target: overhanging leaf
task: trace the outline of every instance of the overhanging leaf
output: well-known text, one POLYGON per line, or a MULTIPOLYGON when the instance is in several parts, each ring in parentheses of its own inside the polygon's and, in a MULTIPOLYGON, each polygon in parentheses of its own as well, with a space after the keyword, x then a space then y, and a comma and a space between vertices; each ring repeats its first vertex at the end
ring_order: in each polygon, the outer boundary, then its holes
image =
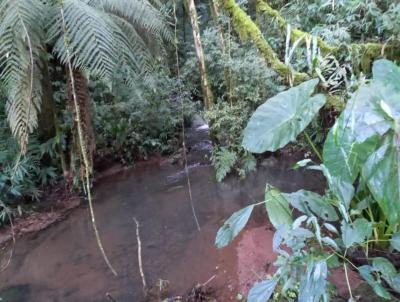
POLYGON ((318 79, 312 79, 279 94, 269 99, 254 112, 244 131, 244 136, 242 144, 243 147, 253 153, 262 153, 266 151, 275 151, 283 147, 290 142, 295 140, 298 135, 307 127, 321 107, 325 104, 325 97, 320 94, 310 97, 318 83, 318 79))
POLYGON ((269 219, 275 228, 278 229, 281 225, 285 225, 289 228, 292 223, 292 214, 289 205, 288 201, 284 198, 281 192, 277 189, 268 185, 267 186, 265 196, 265 204, 269 219))
POLYGON ((222 248, 228 245, 238 234, 246 225, 255 205, 250 205, 232 214, 230 218, 226 220, 222 227, 218 230, 216 238, 215 244, 217 248, 222 248))
POLYGON ((267 302, 270 298, 273 293, 278 282, 276 280, 270 279, 271 280, 266 280, 256 283, 250 290, 247 298, 247 302, 267 302))

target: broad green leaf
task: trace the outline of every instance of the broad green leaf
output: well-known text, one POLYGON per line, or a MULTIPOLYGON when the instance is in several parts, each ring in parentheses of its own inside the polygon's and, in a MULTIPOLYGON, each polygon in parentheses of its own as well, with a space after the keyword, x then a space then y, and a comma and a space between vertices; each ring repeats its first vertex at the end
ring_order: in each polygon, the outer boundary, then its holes
POLYGON ((289 229, 292 223, 292 214, 289 205, 288 201, 284 198, 281 192, 277 189, 271 186, 267 185, 265 195, 265 204, 268 215, 270 221, 277 230, 281 225, 285 225, 289 229))
POLYGON ((369 189, 391 225, 399 224, 400 220, 400 169, 400 156, 397 144, 398 144, 396 136, 386 137, 384 144, 369 157, 363 168, 362 173, 363 180, 367 183, 369 189))
POLYGON ((371 236, 372 232, 372 224, 364 218, 357 218, 354 222, 350 223, 342 222, 341 231, 342 229, 342 236, 343 242, 346 248, 350 247, 354 244, 362 243, 371 236))
POLYGON ((372 267, 374 271, 380 272, 385 279, 393 277, 397 274, 396 268, 394 266, 388 259, 381 257, 375 257, 374 259, 373 257, 372 267))
POLYGON ((391 287, 398 292, 400 291, 400 276, 397 272, 395 267, 394 266, 388 259, 381 257, 377 257, 373 259, 372 265, 372 269, 375 271, 380 273, 382 277, 389 285, 391 287))
POLYGON ((390 242, 392 248, 398 250, 396 251, 400 251, 400 232, 396 232, 398 233, 393 234, 391 239, 390 242))
POLYGON ((282 194, 285 199, 290 202, 291 205, 300 211, 309 216, 315 215, 327 221, 337 221, 338 217, 334 207, 325 200, 324 200, 322 196, 316 193, 310 191, 304 190, 300 190, 292 193, 284 193, 282 194))
POLYGON ((342 215, 347 215, 346 212, 354 195, 354 189, 353 184, 339 177, 331 175, 330 170, 329 171, 325 165, 320 165, 323 173, 327 180, 329 188, 331 191, 338 199, 341 203, 342 207, 339 207, 339 209, 343 208, 342 215))
POLYGON ((329 132, 323 148, 323 156, 324 164, 330 172, 333 177, 338 177, 342 180, 350 183, 354 182, 360 172, 361 166, 367 158, 375 149, 380 140, 380 136, 386 133, 391 128, 391 123, 386 120, 380 105, 381 97, 379 94, 379 86, 371 84, 360 87, 358 91, 353 94, 345 109, 329 132))
POLYGON ((244 136, 242 144, 243 147, 253 153, 262 153, 266 151, 275 151, 283 147, 290 142, 295 140, 298 135, 305 129, 315 116, 319 110, 325 103, 325 97, 320 94, 310 97, 318 83, 318 79, 312 79, 279 94, 271 98, 258 108, 250 119, 244 131, 244 136))
POLYGON ((222 248, 228 245, 239 233, 243 229, 247 223, 255 205, 250 205, 238 211, 231 215, 231 216, 223 225, 218 231, 216 238, 215 244, 217 248, 222 248))
POLYGON ((373 80, 381 83, 387 85, 391 85, 395 87, 399 90, 400 90, 400 68, 392 62, 388 60, 384 59, 379 59, 381 60, 376 60, 373 65, 372 74, 373 72, 373 80))
POLYGON ((366 265, 359 267, 359 272, 361 276, 372 288, 377 295, 385 299, 390 300, 391 296, 387 290, 381 285, 381 283, 376 280, 372 273, 373 271, 371 267, 367 265, 366 265))
POLYGON ((266 280, 256 283, 250 290, 247 298, 247 302, 267 302, 270 298, 273 293, 278 282, 276 280, 270 279, 271 280, 266 280))

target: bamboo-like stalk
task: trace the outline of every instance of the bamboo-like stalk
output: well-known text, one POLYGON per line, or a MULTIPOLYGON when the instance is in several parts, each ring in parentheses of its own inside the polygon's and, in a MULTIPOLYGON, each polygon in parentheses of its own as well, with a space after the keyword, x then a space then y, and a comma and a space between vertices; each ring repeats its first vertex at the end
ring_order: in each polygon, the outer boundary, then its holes
POLYGON ((204 53, 200 37, 200 31, 198 23, 198 18, 194 0, 187 0, 188 8, 189 15, 192 27, 192 31, 194 40, 196 54, 199 65, 200 75, 201 79, 201 83, 204 101, 204 105, 207 110, 213 103, 213 95, 209 83, 206 68, 204 53))

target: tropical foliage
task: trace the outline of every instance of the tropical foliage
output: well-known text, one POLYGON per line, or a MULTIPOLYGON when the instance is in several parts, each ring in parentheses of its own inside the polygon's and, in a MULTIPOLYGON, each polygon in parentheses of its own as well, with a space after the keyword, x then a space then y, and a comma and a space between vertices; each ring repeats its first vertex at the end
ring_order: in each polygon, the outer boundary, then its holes
MULTIPOLYGON (((332 128, 325 142, 321 165, 312 164, 310 159, 299 162, 295 168, 304 167, 320 171, 325 175, 328 187, 324 196, 303 190, 292 193, 282 193, 278 190, 267 185, 264 203, 270 220, 277 230, 274 237, 273 246, 275 252, 279 254, 276 264, 279 268, 273 278, 256 284, 250 292, 247 300, 256 301, 262 297, 268 300, 277 286, 284 297, 289 290, 298 290, 298 301, 312 301, 329 300, 328 280, 329 268, 343 265, 347 275, 347 266, 352 265, 380 297, 390 300, 392 296, 381 280, 394 291, 400 292, 398 281, 399 275, 390 260, 376 256, 370 263, 357 267, 351 261, 351 253, 358 247, 365 249, 376 246, 398 249, 397 234, 399 222, 397 207, 400 203, 398 192, 400 186, 398 174, 399 141, 398 136, 400 68, 388 60, 379 60, 374 63, 372 79, 353 93, 345 108, 332 128), (298 210, 302 214, 295 218, 290 208, 298 210), (289 247, 291 251, 283 250, 282 246, 289 247)), ((278 95, 258 108, 250 120, 246 128, 243 143, 245 147, 254 152, 262 152, 281 148, 299 135, 310 121, 312 112, 316 113, 325 100, 320 95, 309 96, 318 81, 311 80, 278 95), (274 106, 269 111, 267 105, 274 106)), ((218 232, 216 243, 217 247, 222 247, 228 244, 245 225, 252 210, 241 211, 234 214, 218 232)), ((254 205, 245 208, 253 209, 254 205)))

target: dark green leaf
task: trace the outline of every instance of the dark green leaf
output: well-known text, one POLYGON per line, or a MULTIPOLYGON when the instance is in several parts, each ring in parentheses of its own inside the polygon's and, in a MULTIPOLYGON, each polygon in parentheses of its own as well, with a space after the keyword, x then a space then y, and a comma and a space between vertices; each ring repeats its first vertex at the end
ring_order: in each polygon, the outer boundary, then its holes
POLYGON ((298 135, 307 127, 321 107, 325 104, 325 97, 320 94, 310 97, 318 83, 318 79, 312 79, 288 90, 280 93, 268 100, 255 111, 247 125, 244 131, 244 136, 242 144, 244 148, 254 153, 262 153, 266 151, 275 151, 283 147, 290 142, 295 140, 298 135))
POLYGON ((250 290, 247 298, 247 302, 267 302, 270 298, 273 293, 278 282, 275 280, 269 279, 271 280, 266 280, 256 283, 250 290))
POLYGON ((250 205, 234 213, 229 219, 225 221, 224 225, 219 229, 217 234, 215 244, 217 248, 221 248, 227 246, 238 234, 246 225, 255 205, 250 205))

